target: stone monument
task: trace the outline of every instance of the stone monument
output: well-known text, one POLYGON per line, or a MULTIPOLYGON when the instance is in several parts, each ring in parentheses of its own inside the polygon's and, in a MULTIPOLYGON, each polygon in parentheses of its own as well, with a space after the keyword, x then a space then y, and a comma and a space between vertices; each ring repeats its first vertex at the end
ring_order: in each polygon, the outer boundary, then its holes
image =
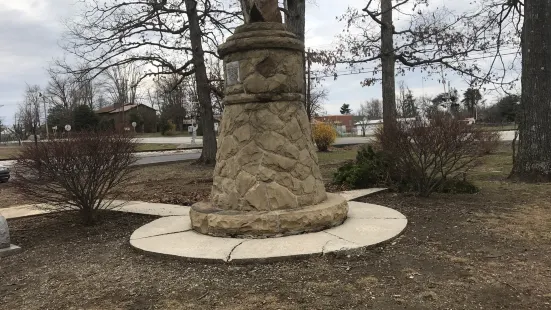
POLYGON ((303 62, 304 44, 282 24, 276 0, 242 0, 245 4, 245 24, 237 28, 232 36, 219 47, 219 55, 223 57, 225 68, 225 105, 219 137, 217 158, 210 201, 194 204, 189 214, 194 231, 212 236, 261 238, 283 236, 318 231, 342 224, 347 217, 348 205, 345 199, 338 195, 326 193, 319 167, 315 146, 312 140, 310 124, 304 108, 304 69, 303 62))
POLYGON ((10 239, 9 228, 6 219, 2 216, 0 214, 0 257, 3 257, 15 254, 20 252, 21 248, 10 243, 10 239))

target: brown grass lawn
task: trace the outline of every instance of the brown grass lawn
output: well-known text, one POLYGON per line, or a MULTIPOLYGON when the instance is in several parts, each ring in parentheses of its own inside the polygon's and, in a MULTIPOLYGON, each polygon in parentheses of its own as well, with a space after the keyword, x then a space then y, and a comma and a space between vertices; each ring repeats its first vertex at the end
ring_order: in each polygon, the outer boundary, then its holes
MULTIPOLYGON (((139 143, 137 146, 137 151, 145 152, 148 151, 158 151, 173 150, 186 147, 179 144, 167 143, 139 143)), ((18 153, 21 148, 18 146, 0 146, 0 160, 4 160, 13 159, 18 153)))
POLYGON ((19 152, 20 148, 19 146, 0 146, 0 160, 10 159, 14 158, 17 154, 19 152))
MULTIPOLYGON (((106 212, 104 221, 96 227, 83 227, 76 223, 75 214, 66 213, 10 220, 13 242, 25 249, 21 255, 0 259, 0 304, 7 309, 292 309, 551 309, 551 184, 534 185, 510 182, 506 179, 511 167, 510 151, 505 146, 496 154, 485 157, 483 163, 468 175, 481 189, 480 193, 472 195, 437 194, 426 199, 407 194, 385 193, 367 197, 362 200, 395 208, 408 216, 409 224, 404 234, 390 243, 383 246, 335 255, 278 263, 250 265, 212 265, 144 255, 131 249, 127 240, 134 229, 150 221, 153 217, 106 212)), ((186 163, 138 168, 137 177, 127 188, 126 198, 131 199, 189 204, 206 197, 210 187, 212 170, 186 163)), ((327 181, 341 161, 355 157, 355 150, 339 150, 319 155, 321 168, 327 181)), ((9 185, 1 184, 0 194, 2 198, 9 185)))

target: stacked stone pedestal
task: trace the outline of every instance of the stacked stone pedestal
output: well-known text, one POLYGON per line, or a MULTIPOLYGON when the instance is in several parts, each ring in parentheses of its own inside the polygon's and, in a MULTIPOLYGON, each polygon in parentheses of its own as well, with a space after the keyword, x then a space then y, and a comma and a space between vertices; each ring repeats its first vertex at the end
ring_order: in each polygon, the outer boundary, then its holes
POLYGON ((310 126, 303 103, 303 59, 304 45, 291 33, 286 31, 282 23, 254 23, 239 27, 226 43, 219 47, 219 53, 224 59, 226 79, 226 98, 218 145, 217 162, 214 173, 211 201, 194 205, 190 214, 193 229, 201 233, 215 236, 252 237, 273 237, 318 231, 341 224, 346 218, 348 207, 346 200, 339 196, 326 193, 319 168, 315 147, 312 141, 310 126))
POLYGON ((10 243, 10 239, 9 228, 6 220, 5 217, 0 215, 0 257, 4 257, 16 254, 20 252, 21 252, 21 248, 10 243))

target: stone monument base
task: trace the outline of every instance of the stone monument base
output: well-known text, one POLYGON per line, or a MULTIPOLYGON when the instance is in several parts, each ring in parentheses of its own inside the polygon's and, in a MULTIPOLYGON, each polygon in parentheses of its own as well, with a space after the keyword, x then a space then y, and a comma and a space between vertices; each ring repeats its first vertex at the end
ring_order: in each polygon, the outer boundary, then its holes
POLYGON ((9 247, 5 248, 0 248, 0 257, 6 257, 8 256, 17 254, 21 252, 22 250, 20 247, 12 244, 9 247))
POLYGON ((298 209, 250 212, 252 211, 241 211, 225 210, 214 207, 211 203, 203 202, 192 205, 190 212, 190 217, 193 230, 202 234, 219 237, 233 237, 262 238, 277 237, 321 231, 341 224, 345 221, 348 211, 348 203, 342 196, 328 193, 326 200, 319 204, 298 209))

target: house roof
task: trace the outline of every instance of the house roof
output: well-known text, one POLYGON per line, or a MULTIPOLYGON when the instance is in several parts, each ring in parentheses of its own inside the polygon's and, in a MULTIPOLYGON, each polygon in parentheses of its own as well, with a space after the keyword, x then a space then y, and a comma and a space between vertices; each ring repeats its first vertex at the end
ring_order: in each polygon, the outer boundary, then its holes
POLYGON ((118 113, 122 111, 128 111, 137 107, 140 106, 155 110, 155 109, 146 105, 142 104, 127 104, 122 107, 116 108, 113 105, 101 108, 95 111, 98 114, 110 113, 111 114, 118 113))
POLYGON ((114 110, 114 106, 113 105, 109 106, 103 107, 95 111, 95 112, 99 114, 103 113, 112 112, 110 111, 114 110))
POLYGON ((110 114, 114 113, 118 113, 124 111, 126 111, 125 112, 130 110, 133 109, 139 105, 128 104, 121 107, 120 107, 109 112, 110 114))

